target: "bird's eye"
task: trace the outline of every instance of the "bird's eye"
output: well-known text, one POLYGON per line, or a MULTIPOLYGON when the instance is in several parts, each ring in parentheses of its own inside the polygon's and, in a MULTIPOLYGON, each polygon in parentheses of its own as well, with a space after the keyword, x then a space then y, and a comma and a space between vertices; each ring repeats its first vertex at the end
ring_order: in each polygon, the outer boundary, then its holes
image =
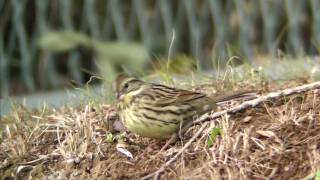
POLYGON ((128 89, 129 85, 127 82, 124 86, 124 89, 128 89))

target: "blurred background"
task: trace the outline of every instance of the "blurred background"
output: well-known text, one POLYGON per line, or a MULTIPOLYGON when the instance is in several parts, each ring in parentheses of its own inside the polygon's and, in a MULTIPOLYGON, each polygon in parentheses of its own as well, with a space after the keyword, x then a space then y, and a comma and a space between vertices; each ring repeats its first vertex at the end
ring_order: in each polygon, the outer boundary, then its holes
POLYGON ((103 82, 110 83, 116 74, 122 71, 138 74, 149 74, 164 68, 178 74, 209 71, 224 65, 232 58, 236 57, 240 63, 246 63, 256 67, 267 62, 277 66, 284 57, 289 61, 296 61, 303 58, 302 63, 294 66, 310 68, 318 61, 320 34, 320 10, 320 0, 184 0, 130 0, 126 1, 108 0, 0 0, 0 99, 2 110, 9 103, 2 100, 11 97, 25 98, 30 96, 38 101, 42 98, 47 99, 51 97, 52 101, 67 101, 65 92, 61 89, 79 87, 95 87, 103 82), (305 56, 312 65, 306 65, 305 56))

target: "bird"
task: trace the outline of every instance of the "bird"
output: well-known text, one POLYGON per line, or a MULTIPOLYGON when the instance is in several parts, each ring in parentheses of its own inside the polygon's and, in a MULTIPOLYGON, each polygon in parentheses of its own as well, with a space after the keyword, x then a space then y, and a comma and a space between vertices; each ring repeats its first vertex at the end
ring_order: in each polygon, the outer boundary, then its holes
POLYGON ((160 84, 146 82, 123 73, 118 75, 113 84, 114 90, 116 94, 117 109, 120 119, 126 128, 130 131, 141 136, 150 138, 163 139, 175 138, 179 135, 183 134, 193 123, 193 121, 202 115, 217 108, 217 103, 228 101, 233 99, 251 96, 253 91, 237 91, 214 97, 209 96, 203 93, 171 87, 160 84))

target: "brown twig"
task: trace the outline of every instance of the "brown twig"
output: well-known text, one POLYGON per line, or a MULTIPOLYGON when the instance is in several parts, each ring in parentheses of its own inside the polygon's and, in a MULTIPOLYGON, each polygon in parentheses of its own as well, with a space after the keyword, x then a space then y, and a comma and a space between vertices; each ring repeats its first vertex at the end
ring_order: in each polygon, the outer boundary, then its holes
POLYGON ((177 159, 196 139, 200 135, 207 125, 209 123, 204 123, 201 127, 195 134, 179 151, 179 152, 168 161, 160 168, 156 171, 142 178, 143 179, 148 179, 154 177, 154 179, 158 179, 159 175, 172 163, 177 160, 177 159))
POLYGON ((209 121, 213 119, 215 119, 225 114, 233 114, 241 111, 248 108, 257 106, 263 102, 269 101, 283 96, 287 96, 304 92, 311 90, 320 88, 320 81, 312 83, 287 89, 276 92, 272 92, 252 100, 246 101, 239 105, 226 110, 221 111, 213 113, 211 112, 203 115, 195 121, 194 120, 194 124, 203 123, 201 122, 209 121))

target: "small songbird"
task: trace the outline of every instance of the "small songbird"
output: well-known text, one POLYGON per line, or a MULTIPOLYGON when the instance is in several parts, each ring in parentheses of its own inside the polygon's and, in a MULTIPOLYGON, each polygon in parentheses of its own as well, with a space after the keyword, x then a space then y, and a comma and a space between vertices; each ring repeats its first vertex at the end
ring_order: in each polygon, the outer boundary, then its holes
POLYGON ((217 107, 217 103, 227 101, 236 98, 244 97, 252 95, 252 91, 241 91, 227 94, 222 96, 210 97, 205 94, 191 91, 174 88, 159 84, 149 83, 121 73, 116 79, 114 83, 117 99, 117 106, 119 115, 125 127, 126 127, 132 132, 145 137, 165 139, 186 131, 192 124, 193 120, 208 112, 213 110, 217 107))

